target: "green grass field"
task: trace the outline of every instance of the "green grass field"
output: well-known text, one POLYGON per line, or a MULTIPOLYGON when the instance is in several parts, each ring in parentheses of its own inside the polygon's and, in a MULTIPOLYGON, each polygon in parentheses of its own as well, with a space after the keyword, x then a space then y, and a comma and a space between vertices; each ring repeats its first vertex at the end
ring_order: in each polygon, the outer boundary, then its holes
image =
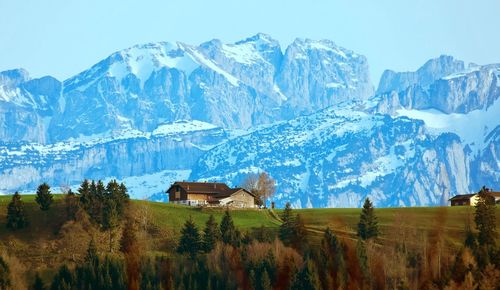
MULTIPOLYGON (((376 208, 375 212, 378 219, 381 232, 381 240, 397 241, 403 237, 416 240, 424 233, 434 232, 438 231, 444 233, 444 237, 449 243, 459 245, 463 240, 467 223, 474 229, 473 214, 474 216, 474 207, 423 207, 401 208, 376 208)), ((25 204, 26 210, 30 224, 28 228, 13 232, 5 228, 6 218, 6 208, 11 196, 0 196, 0 239, 9 236, 25 241, 34 240, 42 238, 49 239, 55 235, 65 219, 65 213, 61 195, 55 195, 55 204, 48 212, 41 212, 34 200, 34 195, 23 195, 22 199, 25 204)), ((207 208, 197 208, 171 204, 135 200, 131 202, 134 208, 144 211, 151 223, 163 232, 167 232, 177 236, 183 224, 187 219, 192 218, 201 230, 211 213, 219 223, 221 219, 225 209, 207 208)), ((326 227, 330 227, 338 236, 354 240, 360 209, 327 208, 329 209, 303 209, 294 211, 302 216, 313 240, 319 241, 319 238, 326 227)), ((237 227, 244 232, 261 226, 277 229, 280 223, 269 211, 253 209, 242 210, 233 209, 231 214, 237 227)), ((497 221, 500 221, 500 209, 496 210, 497 221)), ((281 210, 275 210, 276 214, 280 214, 281 210)))

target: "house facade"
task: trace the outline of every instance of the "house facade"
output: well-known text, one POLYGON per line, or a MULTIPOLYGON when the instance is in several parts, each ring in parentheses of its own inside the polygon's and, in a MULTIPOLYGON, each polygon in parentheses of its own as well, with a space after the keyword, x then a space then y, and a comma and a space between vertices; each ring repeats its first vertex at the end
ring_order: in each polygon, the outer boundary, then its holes
POLYGON ((255 198, 253 194, 242 188, 231 188, 224 183, 196 182, 174 182, 167 191, 169 198, 169 202, 177 204, 181 204, 191 206, 227 206, 243 208, 252 208, 256 207, 255 198))
MULTIPOLYGON (((457 195, 449 199, 451 207, 452 206, 475 206, 477 203, 479 198, 477 193, 476 193, 471 194, 457 195)), ((500 192, 488 191, 488 194, 494 198, 496 204, 500 204, 500 192)))

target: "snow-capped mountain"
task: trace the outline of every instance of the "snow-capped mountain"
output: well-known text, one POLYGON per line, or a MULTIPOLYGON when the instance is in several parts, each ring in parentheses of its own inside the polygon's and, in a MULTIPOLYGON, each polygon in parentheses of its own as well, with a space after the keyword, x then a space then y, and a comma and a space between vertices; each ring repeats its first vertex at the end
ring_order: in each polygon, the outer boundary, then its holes
POLYGON ((366 58, 326 40, 297 39, 283 51, 279 43, 267 35, 259 34, 230 45, 214 40, 195 46, 182 43, 165 42, 139 45, 117 52, 82 73, 62 82, 50 77, 31 79, 25 70, 0 72, 0 192, 33 191, 37 184, 46 181, 56 187, 77 185, 83 178, 104 179, 117 178, 126 182, 133 197, 161 199, 161 193, 172 181, 182 179, 218 180, 238 185, 248 172, 267 170, 278 182, 277 202, 292 201, 295 206, 359 206, 365 196, 371 196, 377 206, 435 205, 443 203, 450 195, 473 191, 483 184, 495 188, 500 186, 499 149, 500 134, 499 65, 467 66, 462 62, 445 55, 431 60, 415 72, 385 72, 375 95, 370 80, 366 58))
POLYGON ((197 46, 180 43, 161 42, 135 46, 115 53, 83 72, 62 82, 49 77, 31 80, 24 71, 4 72, 0 78, 0 109, 6 111, 5 116, 16 115, 16 121, 1 120, 4 128, 22 127, 14 133, 10 130, 0 131, 0 137, 5 141, 32 141, 42 143, 52 143, 68 139, 107 133, 125 128, 147 132, 151 132, 163 123, 179 120, 200 120, 223 128, 236 129, 245 129, 279 120, 287 120, 305 113, 311 113, 346 99, 365 99, 373 93, 366 59, 329 41, 297 40, 289 46, 283 54, 278 42, 263 33, 232 44, 223 44, 217 39, 197 46))

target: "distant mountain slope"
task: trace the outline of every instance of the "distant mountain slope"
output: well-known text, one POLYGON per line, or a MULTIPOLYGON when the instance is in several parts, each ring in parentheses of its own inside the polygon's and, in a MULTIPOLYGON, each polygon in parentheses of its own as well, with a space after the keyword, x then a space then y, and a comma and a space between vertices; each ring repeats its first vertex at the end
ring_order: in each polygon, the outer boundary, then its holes
POLYGON ((19 127, 19 130, 0 130, 0 138, 5 141, 33 141, 41 143, 51 143, 79 137, 105 133, 126 128, 150 132, 163 123, 179 120, 199 120, 230 129, 247 129, 255 126, 293 118, 304 113, 310 113, 347 99, 367 99, 373 91, 369 76, 366 58, 346 49, 339 47, 330 41, 315 41, 307 39, 298 39, 289 46, 283 55, 279 43, 267 35, 259 34, 233 44, 223 44, 217 39, 195 46, 182 43, 161 42, 135 46, 115 53, 83 72, 62 82, 52 79, 29 80, 26 72, 14 73, 8 71, 0 74, 0 110, 16 115, 16 121, 9 119, 0 120, 5 128, 19 127))
POLYGON ((500 100, 500 65, 468 65, 447 55, 430 60, 415 72, 385 72, 375 95, 369 79, 367 58, 326 40, 297 39, 283 51, 277 41, 264 34, 258 34, 230 45, 214 40, 195 46, 182 43, 162 42, 135 46, 115 53, 83 72, 62 82, 50 77, 31 79, 25 70, 0 72, 0 193, 10 193, 16 190, 33 191, 38 183, 45 181, 55 186, 74 186, 84 178, 103 179, 117 178, 128 183, 133 197, 163 200, 165 187, 175 179, 220 180, 238 186, 247 173, 266 170, 278 181, 277 202, 292 201, 295 207, 358 206, 367 195, 379 206, 435 205, 445 203, 450 195, 477 190, 480 186, 500 187, 500 100))
MULTIPOLYGON (((345 207, 360 206, 364 197, 369 196, 380 206, 443 205, 451 195, 474 191, 486 184, 494 188, 500 187, 500 155, 498 131, 500 127, 500 93, 498 84, 499 66, 489 65, 476 67, 436 78, 425 85, 412 84, 398 92, 394 91, 374 96, 367 101, 352 101, 336 105, 317 113, 273 126, 233 140, 214 148, 201 157, 191 175, 192 179, 222 180, 237 184, 241 183, 248 172, 267 171, 279 181, 277 200, 282 203, 292 201, 296 207, 345 207)), ((402 89, 398 83, 394 89, 402 89)), ((430 63, 439 62, 440 58, 430 63)))

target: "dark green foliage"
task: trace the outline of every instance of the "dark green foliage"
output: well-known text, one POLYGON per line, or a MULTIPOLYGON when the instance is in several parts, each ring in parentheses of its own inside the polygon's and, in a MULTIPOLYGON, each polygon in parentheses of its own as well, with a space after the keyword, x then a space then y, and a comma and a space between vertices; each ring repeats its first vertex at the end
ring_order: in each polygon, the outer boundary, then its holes
POLYGON ((264 290, 271 290, 272 288, 271 279, 270 281, 269 274, 265 270, 262 274, 261 285, 261 289, 264 290))
POLYGON ((311 259, 307 259, 302 270, 296 275, 291 287, 292 290, 313 289, 321 289, 321 285, 320 285, 318 276, 316 268, 311 259))
POLYGON ((358 235, 361 239, 365 240, 377 237, 379 233, 377 222, 377 219, 374 212, 374 207, 369 198, 366 198, 363 207, 362 212, 360 216, 360 220, 358 224, 358 235))
POLYGON ((10 275, 10 271, 9 267, 6 262, 3 258, 4 257, 0 256, 0 290, 5 290, 10 289, 11 283, 10 275))
POLYGON ((36 273, 35 278, 35 279, 31 288, 29 289, 34 290, 46 290, 45 284, 44 283, 39 274, 40 273, 36 273))
POLYGON ((82 207, 89 215, 93 222, 101 226, 102 230, 109 231, 109 249, 110 253, 112 250, 114 231, 124 216, 126 208, 129 202, 129 195, 127 194, 127 190, 124 184, 120 184, 115 180, 110 181, 105 188, 103 181, 97 181, 99 182, 92 181, 90 184, 88 180, 84 180, 77 191, 80 193, 80 202, 82 207))
POLYGON ((291 245, 296 249, 300 251, 304 251, 307 245, 308 240, 306 228, 302 218, 301 218, 300 214, 297 214, 292 224, 293 228, 292 229, 292 236, 291 245))
POLYGON ((283 212, 281 216, 282 222, 279 229, 279 237, 282 242, 287 246, 291 246, 298 250, 303 251, 307 244, 307 231, 305 227, 304 223, 300 215, 293 215, 290 203, 287 203, 283 212))
POLYGON ((276 258, 270 250, 263 258, 255 263, 250 261, 247 265, 247 273, 251 274, 254 277, 249 277, 250 283, 255 290, 270 289, 273 287, 272 283, 276 280, 278 271, 277 266, 276 258))
POLYGON ((229 210, 226 210, 221 222, 220 226, 221 238, 224 243, 229 244, 230 244, 236 247, 239 246, 241 235, 234 225, 234 223, 231 216, 229 212, 229 210))
POLYGON ((282 223, 280 226, 279 231, 279 237, 282 242, 286 245, 290 245, 292 241, 293 237, 294 219, 291 206, 290 203, 286 203, 285 209, 281 215, 282 223))
POLYGON ((205 227, 203 231, 203 249, 205 252, 209 252, 214 248, 217 241, 220 240, 220 231, 213 215, 210 215, 210 216, 206 223, 205 227))
POLYGON ((478 239, 479 245, 484 246, 496 246, 496 235, 497 237, 496 228, 495 203, 494 199, 488 192, 490 190, 483 186, 478 195, 478 201, 476 205, 475 218, 476 227, 478 231, 478 239))
POLYGON ((331 230, 327 228, 324 233, 324 235, 321 243, 320 258, 322 266, 322 281, 324 289, 345 289, 347 285, 348 275, 344 255, 343 246, 331 230))
POLYGON ((20 229, 26 227, 28 224, 27 218, 24 209, 24 204, 21 200, 21 195, 17 192, 15 192, 10 203, 8 204, 7 211, 7 228, 14 230, 20 229))
POLYGON ((90 183, 86 178, 81 184, 78 190, 80 203, 84 210, 91 216, 92 207, 94 196, 91 194, 90 183))
POLYGON ((275 231, 272 229, 265 228, 262 224, 261 227, 258 228, 254 230, 253 235, 256 240, 260 242, 270 242, 274 240, 275 236, 275 231))
POLYGON ((98 259, 97 247, 96 247, 94 239, 92 239, 89 244, 85 258, 85 262, 89 263, 93 265, 97 263, 99 258, 98 259))
POLYGON ((359 239, 358 239, 356 247, 356 252, 361 272, 365 281, 368 281, 370 277, 370 272, 368 263, 368 259, 365 242, 363 240, 359 239))
POLYGON ((50 186, 46 183, 42 183, 44 184, 39 185, 37 189, 36 196, 36 201, 39 205, 41 210, 45 211, 49 209, 53 201, 53 196, 50 191, 50 186))
POLYGON ((77 266, 74 272, 75 281, 74 284, 76 289, 112 289, 123 290, 127 289, 126 284, 126 274, 123 260, 107 256, 102 260, 93 254, 94 251, 89 247, 87 258, 85 263, 77 266))
POLYGON ((70 220, 75 220, 76 218, 76 213, 78 212, 79 206, 79 199, 77 195, 70 189, 65 196, 64 199, 66 209, 67 219, 70 220))
POLYGON ((193 221, 190 217, 185 223, 181 231, 181 236, 177 250, 178 253, 187 253, 193 258, 199 253, 202 248, 202 244, 200 239, 200 235, 197 227, 193 221))
POLYGON ((157 274, 156 263, 155 265, 154 260, 150 259, 146 259, 141 263, 140 280, 140 285, 139 289, 150 290, 161 290, 161 282, 157 274))
POLYGON ((50 288, 52 290, 69 290, 74 288, 75 286, 75 277, 73 272, 65 265, 64 265, 59 268, 59 270, 54 277, 50 288))

